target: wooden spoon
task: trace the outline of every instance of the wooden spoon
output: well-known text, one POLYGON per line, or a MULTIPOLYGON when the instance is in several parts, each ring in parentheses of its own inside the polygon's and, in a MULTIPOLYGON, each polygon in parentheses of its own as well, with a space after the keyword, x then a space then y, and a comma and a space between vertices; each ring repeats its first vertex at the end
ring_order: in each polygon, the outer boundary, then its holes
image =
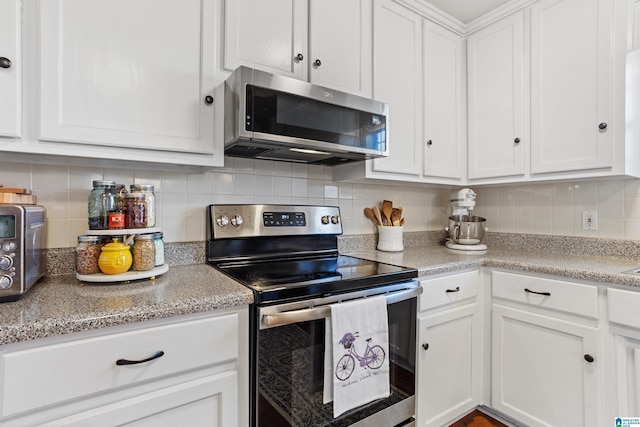
POLYGON ((402 217, 402 208, 393 208, 392 211, 391 215, 391 219, 393 226, 400 226, 400 221, 402 217))
POLYGON ((377 206, 374 206, 373 209, 372 209, 379 225, 384 225, 380 210, 377 206))
POLYGON ((364 207, 364 215, 371 220, 377 225, 382 225, 378 220, 374 212, 371 208, 366 207, 365 209, 364 207))
POLYGON ((391 201, 385 200, 383 202, 382 208, 382 212, 386 218, 387 220, 387 224, 391 226, 393 225, 391 218, 391 216, 393 209, 393 205, 391 201))

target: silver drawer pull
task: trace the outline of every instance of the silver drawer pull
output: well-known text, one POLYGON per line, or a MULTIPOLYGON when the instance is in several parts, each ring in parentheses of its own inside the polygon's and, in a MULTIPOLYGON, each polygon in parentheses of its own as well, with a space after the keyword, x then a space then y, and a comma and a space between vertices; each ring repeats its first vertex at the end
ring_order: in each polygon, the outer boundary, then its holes
POLYGON ((527 288, 524 289, 525 292, 540 295, 547 296, 551 296, 550 292, 541 292, 533 291, 527 288))
POLYGON ((157 351, 157 352, 148 358, 140 360, 119 359, 116 361, 116 365, 129 365, 145 363, 156 359, 161 357, 165 354, 164 351, 157 351))
POLYGON ((446 289, 445 292, 448 293, 453 293, 460 292, 460 288, 459 286, 454 289, 446 289))

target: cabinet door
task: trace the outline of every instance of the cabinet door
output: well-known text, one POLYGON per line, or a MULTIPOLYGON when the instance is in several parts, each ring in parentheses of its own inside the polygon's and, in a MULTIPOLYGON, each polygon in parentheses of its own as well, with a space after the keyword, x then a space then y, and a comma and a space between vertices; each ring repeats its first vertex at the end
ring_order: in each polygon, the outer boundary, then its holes
POLYGON ((531 13, 531 174, 580 170, 612 167, 613 145, 611 124, 612 120, 613 73, 612 42, 613 0, 543 0, 533 4, 531 13))
POLYGON ((307 38, 308 0, 224 0, 224 33, 223 66, 225 70, 230 72, 242 65, 263 70, 272 73, 306 80, 307 38))
POLYGON ((464 96, 462 84, 462 37, 426 20, 423 23, 423 65, 424 105, 423 124, 424 128, 423 155, 423 175, 433 177, 450 178, 459 180, 463 178, 466 159, 463 119, 464 103, 464 96))
POLYGON ((468 124, 469 128, 468 135, 468 175, 470 179, 502 177, 523 175, 525 171, 525 148, 527 144, 524 125, 524 52, 523 48, 524 22, 523 12, 518 12, 470 36, 467 41, 468 57, 468 124))
POLYGON ((19 137, 21 129, 21 12, 19 0, 0 0, 0 95, 0 136, 19 137))
POLYGON ((372 65, 372 6, 370 0, 310 0, 309 9, 309 54, 305 61, 309 68, 309 80, 313 83, 345 91, 367 97, 371 97, 372 65))
POLYGON ((441 312, 437 314, 420 317, 418 321, 419 329, 419 352, 417 382, 417 426, 449 425, 452 421, 474 408, 480 403, 481 358, 479 342, 482 335, 478 325, 477 302, 441 312))
POLYGON ((372 169, 376 172, 389 172, 398 176, 419 177, 422 171, 421 139, 422 93, 421 47, 421 18, 412 12, 388 0, 376 0, 374 4, 374 64, 373 97, 389 104, 388 138, 390 150, 387 158, 374 159, 372 169))
POLYGON ((600 400, 598 379, 600 367, 597 329, 575 323, 494 304, 492 316, 492 407, 497 410, 529 426, 575 426, 596 427, 600 425, 599 412, 600 400), (595 360, 588 363, 586 355, 592 356, 595 360))
POLYGON ((237 377, 234 372, 226 372, 221 374, 187 382, 151 393, 120 402, 103 406, 96 409, 40 425, 43 427, 52 426, 84 427, 89 425, 95 427, 121 425, 140 427, 172 427, 182 425, 209 427, 216 427, 237 426, 237 377))
POLYGON ((40 57, 40 139, 106 147, 138 148, 176 152, 209 154, 213 152, 213 106, 205 102, 205 96, 214 94, 214 0, 140 0, 133 2, 125 0, 43 0, 39 2, 40 57))

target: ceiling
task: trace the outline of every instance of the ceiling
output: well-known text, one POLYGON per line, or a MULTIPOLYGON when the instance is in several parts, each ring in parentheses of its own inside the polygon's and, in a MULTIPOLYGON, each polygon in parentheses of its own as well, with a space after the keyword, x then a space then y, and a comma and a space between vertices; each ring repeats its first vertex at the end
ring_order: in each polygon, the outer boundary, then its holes
POLYGON ((512 0, 422 0, 423 2, 431 4, 445 13, 457 19, 463 23, 466 24, 494 9, 495 9, 511 1, 512 0))

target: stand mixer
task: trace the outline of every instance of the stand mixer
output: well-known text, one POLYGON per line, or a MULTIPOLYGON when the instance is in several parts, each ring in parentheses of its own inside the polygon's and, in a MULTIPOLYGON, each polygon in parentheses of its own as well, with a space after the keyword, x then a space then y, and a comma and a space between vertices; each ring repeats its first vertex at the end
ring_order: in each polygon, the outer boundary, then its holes
POLYGON ((449 224, 445 229, 448 233, 448 238, 445 244, 447 248, 459 251, 486 251, 487 245, 480 243, 486 230, 486 219, 478 216, 471 215, 476 203, 476 193, 467 187, 452 193, 449 200, 452 212, 449 218, 449 224))

